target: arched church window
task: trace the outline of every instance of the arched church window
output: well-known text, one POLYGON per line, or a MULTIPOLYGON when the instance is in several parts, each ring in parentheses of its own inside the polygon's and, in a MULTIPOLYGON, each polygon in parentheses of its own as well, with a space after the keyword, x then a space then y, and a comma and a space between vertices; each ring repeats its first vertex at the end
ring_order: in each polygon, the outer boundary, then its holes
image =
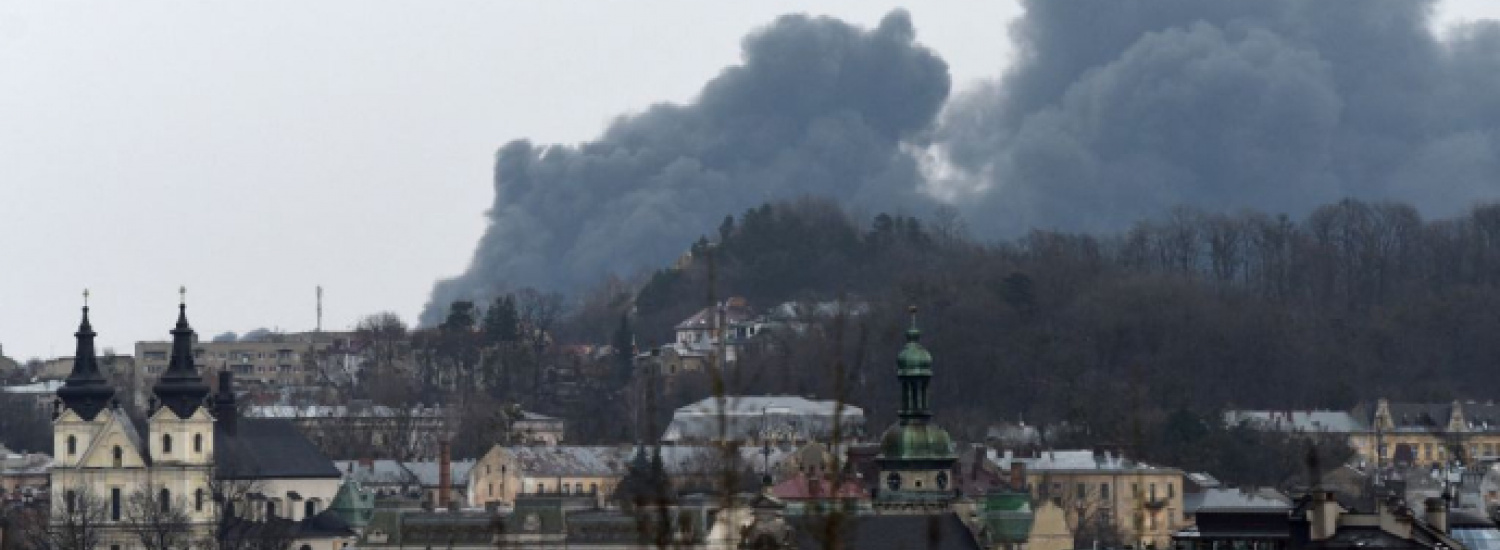
POLYGON ((67 453, 70 457, 76 455, 77 440, 75 436, 69 435, 66 442, 67 453))
POLYGON ((118 468, 123 467, 123 449, 119 446, 115 446, 112 451, 113 467, 118 468))
POLYGON ((162 452, 165 454, 170 454, 172 451, 172 439, 170 434, 163 434, 162 439, 162 452))
POLYGON ((196 453, 202 453, 202 434, 194 434, 193 441, 193 451, 196 453))

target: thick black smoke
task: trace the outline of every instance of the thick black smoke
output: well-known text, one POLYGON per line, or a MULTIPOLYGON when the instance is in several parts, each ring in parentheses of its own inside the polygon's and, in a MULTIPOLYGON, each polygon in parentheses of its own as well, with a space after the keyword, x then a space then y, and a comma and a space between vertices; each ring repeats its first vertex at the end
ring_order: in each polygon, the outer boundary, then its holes
POLYGON ((964 194, 972 226, 1008 235, 1034 227, 1094 230, 1118 229, 1181 204, 1217 209, 1251 208, 1298 215, 1321 203, 1348 196, 1408 200, 1430 215, 1445 215, 1500 196, 1500 28, 1492 21, 1449 30, 1440 38, 1429 29, 1433 2, 1406 0, 1120 0, 1095 2, 1025 1, 1026 15, 1011 26, 1020 59, 1001 80, 957 96, 944 115, 939 141, 939 187, 984 189, 964 194))
MULTIPOLYGON (((499 152, 492 223, 465 275, 439 283, 422 321, 431 325, 448 302, 522 284, 567 290, 603 277, 662 265, 722 218, 767 200, 809 194, 837 197, 854 206, 927 214, 929 191, 960 206, 970 227, 992 236, 1013 236, 1028 229, 1115 230, 1183 204, 1214 210, 1254 209, 1296 215, 1340 197, 1410 201, 1428 215, 1447 215, 1500 196, 1500 23, 1482 22, 1433 33, 1433 0, 1024 0, 1026 13, 1010 27, 1018 57, 1002 77, 945 101, 950 83, 944 62, 915 42, 906 13, 891 13, 877 29, 864 31, 834 20, 788 16, 744 40, 744 64, 724 70, 691 105, 660 105, 616 122, 599 140, 576 147, 537 147, 526 141, 512 142, 499 152), (920 164, 905 152, 926 149, 920 164)), ((1005 34, 996 21, 996 47, 1005 34)))
POLYGON ((773 199, 812 195, 841 197, 853 206, 888 209, 930 203, 917 192, 920 176, 916 160, 901 151, 903 140, 929 127, 950 91, 947 64, 914 41, 914 29, 905 11, 887 15, 876 29, 863 30, 833 19, 786 16, 743 40, 743 63, 726 69, 706 85, 691 105, 656 105, 641 114, 620 118, 598 140, 575 147, 535 145, 522 139, 505 145, 498 154, 491 222, 466 273, 437 284, 421 322, 434 325, 451 300, 488 297, 502 289, 523 286, 567 290, 599 280, 607 273, 625 274, 662 265, 683 252, 697 235, 710 233, 725 216, 773 199))

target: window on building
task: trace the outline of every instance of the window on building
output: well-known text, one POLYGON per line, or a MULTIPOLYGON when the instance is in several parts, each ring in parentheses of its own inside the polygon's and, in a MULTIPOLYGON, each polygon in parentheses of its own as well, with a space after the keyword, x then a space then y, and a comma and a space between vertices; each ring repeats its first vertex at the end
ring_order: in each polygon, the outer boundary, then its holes
POLYGON ((537 485, 537 492, 538 494, 545 493, 545 484, 539 482, 537 485))
POLYGON ((1157 488, 1155 483, 1149 483, 1149 501, 1157 501, 1157 493, 1156 488, 1157 488))
POLYGON ((195 453, 202 453, 202 443, 203 441, 202 434, 195 434, 193 441, 193 449, 195 453))
POLYGON ((165 454, 170 454, 172 451, 172 439, 170 434, 163 434, 162 439, 162 452, 165 454))
POLYGON ((1100 488, 1100 498, 1107 503, 1110 498, 1110 485, 1107 483, 1101 483, 1100 488))
POLYGON ((204 491, 201 487, 195 490, 194 497, 194 508, 196 512, 202 512, 204 504, 204 491))
POLYGON ((590 493, 593 494, 597 494, 598 492, 598 487, 597 483, 591 483, 590 486, 590 493))
POLYGON ((110 517, 112 521, 119 521, 121 517, 121 489, 117 487, 111 489, 110 517))
POLYGON ((492 483, 488 484, 487 495, 492 496, 494 495, 494 485, 495 484, 492 483))
POLYGON ((571 487, 566 483, 560 483, 560 491, 565 494, 571 494, 571 487))
POLYGON ((67 454, 70 456, 76 455, 77 438, 70 434, 67 438, 66 443, 67 454))
POLYGON ((1086 497, 1086 485, 1080 482, 1076 484, 1075 490, 1076 494, 1076 499, 1083 501, 1086 497))
POLYGON ((273 501, 267 501, 265 508, 265 514, 267 519, 269 519, 277 517, 276 503, 273 501))
POLYGON ((75 512, 76 500, 76 493, 71 490, 65 491, 65 502, 66 512, 70 515, 75 512))
POLYGON ((160 503, 160 510, 164 515, 170 513, 171 499, 170 491, 166 488, 162 488, 159 493, 160 503))
POLYGON ((113 447, 112 454, 112 459, 113 467, 118 468, 123 467, 123 449, 118 445, 113 447))
POLYGON ((579 483, 575 483, 575 484, 574 488, 576 493, 582 494, 583 492, 583 485, 580 481, 579 483))
POLYGON ((306 518, 313 518, 316 514, 316 501, 310 500, 305 503, 304 516, 306 518))
POLYGON ((1175 488, 1173 483, 1169 482, 1166 484, 1167 494, 1167 499, 1175 498, 1175 488))

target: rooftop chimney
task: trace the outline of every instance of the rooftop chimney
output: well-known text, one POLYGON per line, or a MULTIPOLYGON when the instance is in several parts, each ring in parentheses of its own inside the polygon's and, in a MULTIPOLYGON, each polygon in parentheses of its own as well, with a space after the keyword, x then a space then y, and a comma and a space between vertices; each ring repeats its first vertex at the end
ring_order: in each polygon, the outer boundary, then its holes
POLYGON ((439 470, 438 507, 447 509, 450 505, 451 477, 451 443, 447 438, 443 438, 440 444, 439 455, 439 470))
POLYGON ((222 426, 226 434, 233 436, 237 434, 237 417, 238 411, 234 392, 232 371, 226 370, 219 372, 218 387, 218 392, 213 398, 213 414, 218 425, 222 426))
POLYGON ((1441 498, 1433 497, 1425 500, 1425 520, 1430 526, 1439 531, 1445 533, 1449 532, 1448 525, 1448 509, 1446 501, 1441 498))
POLYGON ((1320 541, 1328 539, 1336 534, 1341 508, 1331 491, 1315 489, 1313 493, 1313 502, 1308 514, 1311 532, 1309 538, 1314 541, 1320 541))

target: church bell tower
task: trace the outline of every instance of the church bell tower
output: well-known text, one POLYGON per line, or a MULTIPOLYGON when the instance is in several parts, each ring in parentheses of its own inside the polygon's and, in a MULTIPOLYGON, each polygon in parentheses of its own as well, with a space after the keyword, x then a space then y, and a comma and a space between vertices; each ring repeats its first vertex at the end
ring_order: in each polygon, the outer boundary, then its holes
POLYGON ((932 355, 920 344, 921 332, 917 327, 916 307, 909 309, 912 324, 905 334, 906 342, 896 359, 897 373, 901 388, 899 420, 887 429, 881 439, 880 452, 876 460, 880 468, 880 487, 875 506, 886 509, 927 510, 945 508, 956 495, 951 472, 956 459, 951 438, 944 429, 931 421, 932 416, 929 399, 929 386, 932 376, 932 355))

